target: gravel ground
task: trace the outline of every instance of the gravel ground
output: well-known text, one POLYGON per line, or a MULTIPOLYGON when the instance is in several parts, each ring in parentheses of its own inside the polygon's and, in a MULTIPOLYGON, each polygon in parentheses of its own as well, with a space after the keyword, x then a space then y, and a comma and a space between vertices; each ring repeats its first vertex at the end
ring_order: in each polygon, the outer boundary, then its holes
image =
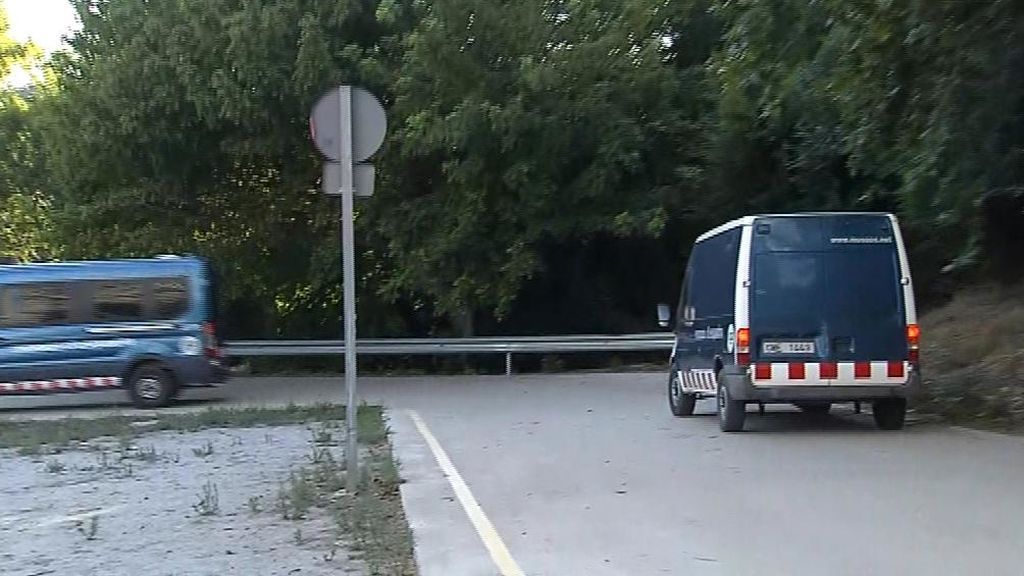
MULTIPOLYGON (((91 441, 61 453, 26 456, 10 450, 0 451, 0 574, 7 576, 66 575, 71 576, 127 576, 314 575, 364 573, 364 567, 339 543, 335 524, 324 510, 312 509, 305 520, 285 520, 277 507, 279 493, 294 469, 311 464, 314 432, 304 425, 252 428, 212 429, 188 433, 170 432, 150 433, 131 440, 104 439, 91 441)), ((328 448, 341 461, 340 447, 328 448)))

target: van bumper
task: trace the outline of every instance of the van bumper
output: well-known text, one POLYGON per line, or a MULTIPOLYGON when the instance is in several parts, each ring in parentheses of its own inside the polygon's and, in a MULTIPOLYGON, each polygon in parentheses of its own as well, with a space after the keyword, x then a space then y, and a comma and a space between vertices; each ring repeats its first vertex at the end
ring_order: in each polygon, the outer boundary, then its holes
POLYGON ((731 398, 750 402, 777 403, 820 401, 828 401, 833 402, 871 400, 890 398, 908 398, 914 395, 920 386, 921 377, 919 371, 912 372, 906 384, 898 385, 884 385, 867 383, 855 386, 806 386, 802 385, 780 386, 754 386, 748 374, 734 372, 730 374, 726 368, 721 375, 721 381, 728 389, 731 398))

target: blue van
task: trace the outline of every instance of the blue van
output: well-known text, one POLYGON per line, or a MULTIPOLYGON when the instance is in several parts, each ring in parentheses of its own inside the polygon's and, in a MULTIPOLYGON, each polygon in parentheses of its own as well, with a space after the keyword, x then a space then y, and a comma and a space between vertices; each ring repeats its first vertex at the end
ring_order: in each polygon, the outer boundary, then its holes
MULTIPOLYGON (((669 406, 676 417, 692 415, 696 399, 716 397, 721 430, 736 431, 743 429, 747 404, 792 403, 806 412, 826 413, 834 402, 871 402, 876 423, 882 430, 903 428, 909 392, 919 383, 919 330, 908 260, 897 219, 889 213, 816 213, 743 217, 709 231, 696 240, 689 259, 675 321, 675 339, 668 385, 669 406)), ((659 322, 668 327, 672 314, 664 304, 659 311, 659 322)))
POLYGON ((216 313, 213 275, 207 262, 200 258, 171 256, 152 259, 0 265, 0 396, 67 393, 123 388, 137 407, 150 408, 167 405, 182 387, 215 385, 225 381, 226 371, 216 333, 216 313))

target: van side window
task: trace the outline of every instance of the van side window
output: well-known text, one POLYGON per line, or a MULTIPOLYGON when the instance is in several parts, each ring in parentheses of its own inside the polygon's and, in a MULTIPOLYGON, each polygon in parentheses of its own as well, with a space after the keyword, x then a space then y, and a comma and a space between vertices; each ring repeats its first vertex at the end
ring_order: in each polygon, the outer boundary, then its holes
POLYGON ((189 289, 188 278, 165 278, 155 280, 153 285, 154 313, 154 319, 167 320, 178 318, 182 316, 187 312, 189 305, 189 289))
POLYGON ((95 322, 132 322, 156 320, 171 320, 182 317, 187 311, 189 303, 188 278, 158 278, 156 279, 128 279, 92 282, 91 319, 95 322))
POLYGON ((687 320, 687 309, 690 304, 691 292, 690 284, 693 276, 693 259, 691 251, 691 256, 688 262, 682 284, 680 297, 678 303, 676 316, 677 330, 684 326, 687 320))
POLYGON ((15 291, 12 287, 0 286, 0 328, 14 327, 16 325, 14 315, 17 307, 14 301, 15 291))
POLYGON ((734 229, 708 239, 694 248, 691 258, 693 262, 693 278, 690 284, 689 304, 695 308, 696 317, 700 319, 717 318, 732 316, 734 311, 736 269, 741 229, 734 229))
POLYGON ((15 293, 9 297, 14 298, 13 307, 5 325, 23 327, 63 324, 69 322, 71 315, 71 301, 69 285, 61 283, 40 283, 38 284, 28 284, 8 289, 15 293))
POLYGON ((142 280, 121 280, 117 281, 106 281, 92 282, 92 302, 91 319, 96 322, 109 322, 140 321, 145 319, 145 313, 144 308, 146 292, 146 283, 142 280))

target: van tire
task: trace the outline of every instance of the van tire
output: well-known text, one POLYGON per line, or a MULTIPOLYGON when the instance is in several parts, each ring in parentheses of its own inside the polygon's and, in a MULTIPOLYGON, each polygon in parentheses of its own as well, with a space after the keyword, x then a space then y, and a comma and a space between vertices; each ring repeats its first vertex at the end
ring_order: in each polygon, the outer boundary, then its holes
POLYGON ((831 402, 801 402, 799 403, 795 403, 795 406, 805 413, 812 415, 824 416, 830 412, 831 406, 831 402))
POLYGON ((907 405, 906 399, 902 398, 889 398, 887 399, 876 400, 873 404, 873 416, 878 428, 885 430, 899 430, 904 427, 907 405))
POLYGON ((694 412, 696 400, 696 395, 684 393, 681 388, 676 377, 676 372, 674 368, 669 372, 668 387, 668 397, 670 410, 674 416, 679 417, 691 416, 694 412))
POLYGON ((170 372, 158 364, 153 362, 140 365, 133 370, 127 380, 127 388, 134 406, 143 409, 149 409, 167 406, 175 394, 175 385, 174 380, 170 372))
POLYGON ((738 432, 743 430, 746 414, 746 402, 739 400, 733 400, 730 395, 727 386, 719 378, 718 390, 716 400, 720 429, 724 432, 738 432))

